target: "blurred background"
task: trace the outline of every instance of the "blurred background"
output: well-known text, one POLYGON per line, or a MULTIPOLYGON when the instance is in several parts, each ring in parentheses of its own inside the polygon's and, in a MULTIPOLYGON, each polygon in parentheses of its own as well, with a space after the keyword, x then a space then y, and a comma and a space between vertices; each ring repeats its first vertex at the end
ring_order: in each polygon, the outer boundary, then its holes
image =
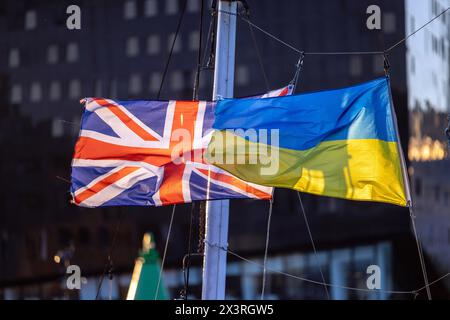
MULTIPOLYGON (((94 96, 121 99, 156 99, 168 54, 185 0, 73 0, 0 0, 0 151, 0 285, 0 299, 96 299, 125 299, 145 233, 151 233, 158 252, 162 254, 166 241, 172 207, 125 207, 87 209, 70 205, 70 165, 82 113, 81 98, 94 96), (79 265, 83 279, 80 290, 68 290, 66 268, 70 265, 79 265), (81 8, 81 30, 68 30, 66 8, 74 4, 81 8)), ((383 290, 413 290, 424 286, 419 259, 407 209, 383 204, 354 202, 308 195, 302 196, 318 253, 314 254, 295 191, 276 189, 268 261, 268 267, 321 282, 321 269, 326 281, 337 285, 329 289, 331 299, 426 299, 424 290, 417 295, 347 290, 341 286, 366 288, 368 265, 380 265, 383 290)), ((407 158, 416 210, 418 230, 422 241, 430 282, 450 271, 450 165, 445 131, 449 111, 450 35, 450 13, 446 13, 390 53, 392 89, 404 152, 407 158)), ((450 0, 248 0, 251 21, 304 51, 382 51, 403 38, 449 7, 450 0), (381 29, 369 30, 366 25, 369 5, 378 5, 381 10, 381 29)), ((254 95, 287 85, 294 75, 299 55, 254 29, 254 40, 247 23, 238 18, 235 78, 235 97, 254 95), (257 59, 258 49, 262 63, 257 59)), ((177 206, 163 274, 163 287, 170 299, 181 298, 185 286, 182 264, 190 242, 193 252, 189 274, 188 299, 201 297, 202 223, 196 205, 191 237, 190 230, 191 204, 177 206)), ((384 75, 382 56, 376 55, 306 56, 297 92, 328 89, 350 85, 384 75)), ((187 0, 186 10, 161 93, 160 99, 191 99, 197 62, 201 0, 187 0)), ((233 200, 230 208, 229 247, 241 255, 261 263, 263 258, 269 204, 263 201, 233 200)), ((229 255, 226 296, 230 299, 254 299, 260 296, 262 269, 229 255)), ((328 299, 323 286, 268 272, 265 297, 272 299, 328 299)), ((211 99, 213 70, 205 67, 200 76, 200 99, 211 99)), ((215 56, 207 41, 211 1, 205 0, 203 41, 205 61, 215 56)), ((446 278, 430 287, 434 298, 450 299, 450 279, 446 278)))

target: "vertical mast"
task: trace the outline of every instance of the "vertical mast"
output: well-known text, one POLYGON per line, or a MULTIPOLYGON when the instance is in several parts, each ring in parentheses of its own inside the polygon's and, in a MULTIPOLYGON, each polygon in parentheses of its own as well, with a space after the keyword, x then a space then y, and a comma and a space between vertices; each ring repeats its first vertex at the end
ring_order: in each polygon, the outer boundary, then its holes
MULTIPOLYGON (((206 227, 202 290, 202 300, 217 300, 225 298, 226 262, 228 253, 221 248, 227 248, 229 215, 229 200, 220 200, 218 201, 208 201, 206 205, 206 227)), ((217 100, 220 97, 229 98, 233 97, 235 54, 236 22, 237 2, 228 0, 220 0, 218 4, 218 12, 216 50, 213 93, 213 100, 217 100)))

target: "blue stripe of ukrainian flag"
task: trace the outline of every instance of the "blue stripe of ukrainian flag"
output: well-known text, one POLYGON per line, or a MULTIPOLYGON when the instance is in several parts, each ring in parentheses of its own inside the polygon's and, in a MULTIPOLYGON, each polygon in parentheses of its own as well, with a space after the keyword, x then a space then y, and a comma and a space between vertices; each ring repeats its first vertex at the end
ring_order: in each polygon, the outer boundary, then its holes
POLYGON ((274 98, 258 99, 227 99, 219 101, 216 106, 213 138, 206 154, 208 161, 244 180, 263 185, 290 188, 313 194, 355 200, 385 202, 403 206, 407 205, 406 196, 394 118, 392 112, 388 78, 381 78, 366 83, 341 89, 274 98))

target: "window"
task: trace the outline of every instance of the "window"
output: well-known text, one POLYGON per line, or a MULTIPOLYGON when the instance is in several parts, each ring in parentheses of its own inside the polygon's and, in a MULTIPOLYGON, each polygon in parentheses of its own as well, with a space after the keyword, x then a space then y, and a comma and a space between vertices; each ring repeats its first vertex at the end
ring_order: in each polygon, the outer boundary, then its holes
POLYGON ((422 192, 422 182, 418 177, 417 179, 416 177, 414 186, 415 192, 415 193, 417 196, 421 196, 422 192))
POLYGON ((128 38, 126 46, 126 53, 128 57, 134 57, 138 55, 139 53, 139 42, 137 37, 132 37, 128 38))
POLYGON ((157 5, 157 1, 155 0, 147 0, 145 1, 144 12, 146 17, 153 17, 157 15, 158 11, 157 5))
POLYGON ((193 12, 198 12, 200 9, 200 1, 202 0, 187 0, 187 8, 188 12, 195 13, 193 12))
POLYGON ((147 39, 147 53, 151 55, 158 54, 160 51, 160 39, 158 35, 150 35, 147 39))
POLYGON ((171 86, 172 90, 176 91, 180 90, 184 88, 184 82, 183 73, 180 71, 175 71, 172 73, 171 80, 171 86))
POLYGON ((30 101, 33 102, 38 102, 41 100, 42 96, 42 91, 40 83, 36 82, 33 82, 35 83, 32 83, 30 91, 30 101))
POLYGON ((16 48, 12 49, 11 49, 9 53, 9 65, 11 68, 18 67, 20 64, 20 57, 19 50, 16 48))
POLYGON ((47 60, 48 64, 56 64, 58 61, 59 52, 58 51, 58 46, 54 45, 50 45, 47 50, 47 60))
POLYGON ((432 49, 434 53, 437 53, 438 47, 438 43, 437 39, 433 34, 431 38, 432 44, 432 49))
POLYGON ((32 10, 28 11, 27 11, 25 15, 25 30, 31 30, 37 27, 37 19, 36 12, 32 10))
POLYGON ((159 91, 161 79, 162 77, 160 73, 153 73, 150 78, 150 91, 155 93, 159 91))
POLYGON ((434 191, 435 201, 438 202, 440 201, 441 195, 441 190, 439 186, 435 186, 434 191))
POLYGON ((69 84, 69 98, 72 99, 79 99, 81 95, 81 84, 79 80, 71 80, 69 84))
POLYGON ((396 29, 396 17, 394 13, 385 13, 383 16, 383 31, 388 34, 390 34, 395 33, 396 29))
POLYGON ((61 86, 59 82, 54 81, 50 83, 49 98, 52 101, 56 101, 60 99, 61 97, 61 86))
POLYGON ((384 60, 382 56, 380 55, 375 55, 373 59, 373 71, 375 74, 379 74, 384 72, 384 60))
POLYGON ((167 0, 165 1, 166 5, 166 14, 170 15, 172 14, 176 14, 178 10, 178 0, 167 0))
MULTIPOLYGON (((175 53, 180 51, 181 49, 181 37, 182 36, 178 35, 174 46, 173 51, 175 53)), ((168 38, 168 44, 167 42, 168 47, 168 51, 170 51, 175 35, 173 32, 168 38)))
POLYGON ((22 102, 22 88, 20 85, 16 84, 12 86, 10 98, 11 103, 18 103, 22 102))
POLYGON ((135 18, 137 13, 136 6, 136 2, 131 0, 129 0, 124 3, 124 18, 128 20, 131 19, 135 18))
POLYGON ((94 89, 94 93, 96 97, 98 97, 102 96, 102 81, 100 79, 96 79, 95 82, 94 89))
POLYGON ((249 70, 247 66, 241 65, 236 68, 236 83, 239 85, 246 85, 248 84, 250 79, 249 76, 249 70))
POLYGON ((53 119, 52 122, 52 127, 51 129, 52 133, 52 137, 56 138, 61 137, 63 136, 64 132, 64 128, 63 121, 60 119, 53 119))
POLYGON ((363 65, 362 64, 362 58, 359 56, 351 56, 349 61, 350 75, 354 77, 356 77, 361 76, 362 72, 363 65))
POLYGON ((431 8, 432 14, 434 17, 437 13, 437 4, 436 0, 432 0, 432 6, 431 8))
POLYGON ((79 52, 77 43, 70 43, 67 45, 66 60, 69 62, 74 62, 78 60, 79 56, 79 52))
POLYGON ((189 49, 193 51, 197 51, 198 50, 199 38, 199 32, 197 31, 193 31, 195 32, 191 32, 189 36, 189 49))
POLYGON ((128 90, 130 94, 137 94, 141 92, 142 88, 141 78, 140 75, 136 74, 134 74, 130 77, 128 90))
POLYGON ((410 69, 412 74, 416 73, 415 72, 415 60, 414 56, 411 56, 410 61, 410 69))

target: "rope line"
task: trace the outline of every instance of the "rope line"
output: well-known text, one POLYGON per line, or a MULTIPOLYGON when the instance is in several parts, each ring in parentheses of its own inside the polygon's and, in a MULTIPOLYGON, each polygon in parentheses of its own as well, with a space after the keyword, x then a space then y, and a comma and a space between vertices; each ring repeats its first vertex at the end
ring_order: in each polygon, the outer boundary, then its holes
MULTIPOLYGON (((343 286, 330 283, 325 283, 307 278, 296 275, 278 270, 270 268, 266 268, 266 270, 277 274, 283 275, 287 277, 306 282, 318 285, 337 288, 351 291, 372 292, 378 292, 390 294, 407 294, 412 295, 415 297, 422 291, 450 276, 450 272, 438 278, 427 285, 414 290, 405 291, 399 290, 393 290, 371 289, 360 288, 347 286, 343 286)), ((245 262, 255 265, 262 269, 264 268, 264 265, 257 262, 244 257, 227 248, 214 243, 210 243, 205 240, 208 245, 216 247, 245 262)))
POLYGON ((176 30, 167 59, 165 65, 160 85, 157 96, 157 100, 161 98, 160 97, 165 79, 167 75, 167 73, 175 45, 181 26, 186 9, 187 5, 187 0, 184 0, 183 7, 179 17, 176 30))
POLYGON ((328 289, 328 287, 324 284, 326 283, 324 275, 322 269, 319 262, 318 255, 315 244, 307 217, 304 207, 300 192, 297 191, 297 193, 300 205, 303 215, 303 216, 307 229, 311 244, 314 252, 314 256, 319 269, 320 274, 322 279, 322 282, 324 286, 324 289, 326 293, 327 299, 330 300, 330 295, 328 289))
POLYGON ((122 215, 122 211, 120 209, 119 214, 119 218, 117 222, 113 237, 109 251, 107 257, 107 261, 104 267, 104 270, 100 279, 99 284, 98 284, 96 293, 95 300, 98 300, 99 296, 103 283, 104 278, 107 273, 111 281, 112 279, 113 265, 112 260, 112 256, 115 248, 117 236, 120 230, 121 225, 123 217, 122 215))
POLYGON ((407 36, 396 43, 386 50, 386 52, 388 52, 395 48, 404 42, 408 39, 413 36, 421 30, 423 29, 430 24, 443 15, 449 10, 450 10, 450 7, 449 7, 446 9, 438 15, 436 16, 426 23, 412 33, 407 36))
POLYGON ((266 277, 268 254, 268 250, 270 235, 271 220, 273 208, 273 195, 272 193, 272 198, 270 201, 268 218, 266 235, 265 248, 263 264, 263 272, 262 283, 261 296, 261 300, 264 300, 266 281, 266 277))
MULTIPOLYGON (((190 221, 189 227, 188 244, 188 252, 187 257, 186 272, 183 272, 184 276, 185 283, 184 284, 184 299, 187 300, 187 297, 189 293, 189 280, 191 261, 192 245, 193 227, 195 208, 195 202, 192 202, 191 206, 190 221)), ((183 260, 183 262, 183 268, 185 265, 183 260)))
POLYGON ((168 245, 170 238, 176 208, 176 205, 173 205, 173 208, 170 221, 166 239, 164 251, 161 263, 161 266, 158 279, 157 286, 154 298, 154 300, 157 300, 158 295, 161 281, 165 262, 166 257, 167 253, 168 245))
POLYGON ((417 231, 415 221, 415 217, 412 206, 409 206, 411 223, 412 225, 413 232, 415 239, 419 257, 422 272, 426 289, 428 300, 432 300, 431 292, 429 288, 429 284, 427 272, 424 257, 422 248, 420 240, 417 231))
MULTIPOLYGON (((256 53, 258 61, 263 78, 266 88, 267 92, 271 91, 270 90, 270 87, 268 78, 265 70, 264 65, 260 51, 257 42, 255 34, 253 28, 253 27, 247 20, 247 22, 251 36, 256 53)), ((249 13, 247 13, 248 18, 249 17, 249 13)))
POLYGON ((193 96, 192 100, 195 101, 195 100, 199 100, 199 90, 200 74, 202 66, 202 49, 203 27, 203 22, 204 0, 200 0, 200 11, 199 16, 200 14, 199 28, 198 32, 199 32, 198 48, 197 61, 197 65, 194 83, 193 90, 193 96))
POLYGON ((242 14, 238 14, 230 12, 223 10, 219 10, 219 11, 230 15, 234 15, 240 17, 240 19, 244 21, 269 37, 295 52, 299 53, 303 53, 306 55, 384 55, 397 47, 411 37, 423 29, 443 15, 450 10, 450 7, 449 7, 410 34, 403 38, 387 49, 380 51, 347 51, 325 52, 306 52, 297 48, 266 30, 260 27, 251 21, 246 17, 242 16, 242 14))

